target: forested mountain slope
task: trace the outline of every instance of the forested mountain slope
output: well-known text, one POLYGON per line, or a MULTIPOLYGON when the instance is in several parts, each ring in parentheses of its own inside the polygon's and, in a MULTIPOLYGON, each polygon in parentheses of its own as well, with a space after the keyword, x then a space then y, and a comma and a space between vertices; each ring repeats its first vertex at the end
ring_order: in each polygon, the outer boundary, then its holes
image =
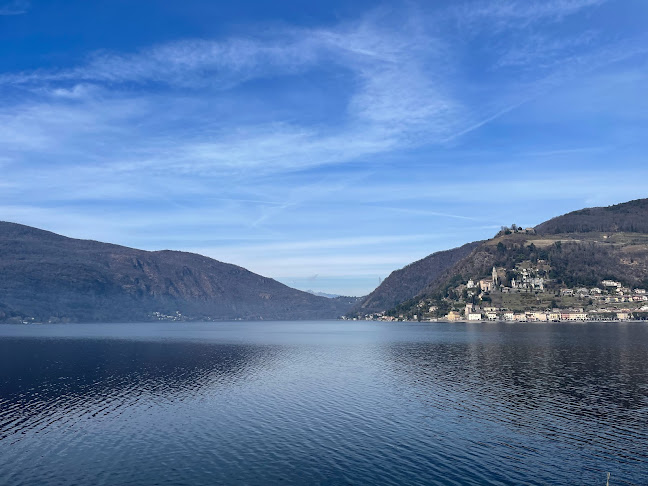
POLYGON ((176 251, 146 251, 93 241, 74 239, 15 223, 0 222, 0 321, 31 319, 38 321, 126 321, 165 318, 200 319, 307 319, 336 318, 346 313, 357 299, 351 298, 328 299, 290 288, 272 279, 255 274, 243 268, 195 254, 176 251))
POLYGON ((480 242, 473 242, 454 249, 437 252, 391 273, 376 289, 363 299, 351 309, 351 314, 366 314, 385 311, 400 303, 416 296, 432 283, 446 271, 466 256, 480 244, 480 242))
POLYGON ((606 207, 587 208, 553 218, 535 227, 537 234, 552 234, 598 232, 627 232, 648 233, 648 199, 640 199, 606 207))

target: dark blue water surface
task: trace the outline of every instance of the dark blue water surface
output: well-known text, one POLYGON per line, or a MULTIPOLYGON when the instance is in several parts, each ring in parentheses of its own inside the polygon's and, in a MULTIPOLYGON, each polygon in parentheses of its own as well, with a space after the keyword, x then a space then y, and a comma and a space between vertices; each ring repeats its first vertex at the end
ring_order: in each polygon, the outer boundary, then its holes
POLYGON ((185 485, 239 484, 566 485, 605 485, 606 471, 611 473, 610 485, 648 485, 648 323, 562 324, 442 324, 338 322, 187 323, 0 326, 0 483, 10 485, 185 485))

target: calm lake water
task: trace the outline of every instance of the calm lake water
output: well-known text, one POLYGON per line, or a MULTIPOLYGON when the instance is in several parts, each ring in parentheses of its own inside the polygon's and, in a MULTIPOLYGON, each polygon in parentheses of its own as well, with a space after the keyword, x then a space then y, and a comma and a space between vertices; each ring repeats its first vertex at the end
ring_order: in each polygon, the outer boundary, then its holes
POLYGON ((338 322, 186 323, 0 326, 0 483, 10 485, 152 485, 272 484, 533 485, 605 485, 606 471, 612 472, 610 485, 648 485, 648 323, 562 324, 445 324, 338 322))

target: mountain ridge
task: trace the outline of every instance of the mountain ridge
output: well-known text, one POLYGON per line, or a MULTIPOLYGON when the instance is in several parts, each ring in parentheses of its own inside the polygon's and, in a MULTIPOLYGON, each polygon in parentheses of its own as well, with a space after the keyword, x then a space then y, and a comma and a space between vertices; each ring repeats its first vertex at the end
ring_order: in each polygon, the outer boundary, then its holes
POLYGON ((543 235, 568 233, 611 232, 648 233, 648 197, 608 206, 585 208, 567 213, 550 219, 540 224, 535 227, 536 232, 543 235))
POLYGON ((239 266, 226 263, 193 253, 170 250, 147 251, 98 241, 71 238, 48 231, 16 223, 0 222, 0 320, 67 321, 119 321, 165 319, 195 319, 218 320, 241 319, 322 319, 341 317, 356 300, 343 297, 333 299, 315 296, 289 287, 272 279, 255 274, 239 266))

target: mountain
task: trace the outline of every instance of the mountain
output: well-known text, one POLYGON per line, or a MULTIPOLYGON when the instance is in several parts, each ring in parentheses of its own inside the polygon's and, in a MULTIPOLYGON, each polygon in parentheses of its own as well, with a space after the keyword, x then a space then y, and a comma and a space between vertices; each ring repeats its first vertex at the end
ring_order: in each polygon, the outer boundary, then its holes
POLYGON ((54 233, 14 223, 0 222, 0 321, 32 320, 39 321, 129 321, 159 319, 199 319, 214 320, 237 319, 317 319, 336 318, 346 313, 357 299, 343 297, 328 299, 290 288, 272 279, 260 276, 240 267, 195 254, 177 251, 144 251, 101 242, 68 238, 54 233))
MULTIPOLYGON (((502 281, 507 283, 526 267, 531 271, 542 273, 550 290, 558 292, 560 288, 601 285, 602 280, 611 279, 629 287, 638 286, 648 288, 648 198, 606 207, 588 208, 554 218, 531 229, 507 229, 489 240, 471 243, 455 249, 436 253, 392 273, 380 286, 351 309, 350 315, 366 315, 387 310, 389 315, 421 315, 421 309, 439 307, 438 313, 446 312, 447 305, 433 305, 452 301, 458 291, 465 291, 468 280, 491 279, 493 267, 497 267, 502 281)), ((552 299, 547 303, 536 297, 537 305, 557 303, 552 299)), ((542 297, 552 297, 553 293, 547 292, 542 297)))
POLYGON ((334 298, 343 297, 338 294, 332 294, 323 292, 315 291, 311 289, 305 291, 313 295, 319 296, 332 299, 334 298))
POLYGON ((476 284, 482 279, 492 281, 494 267, 497 271, 496 277, 503 287, 510 288, 514 279, 527 281, 542 279, 543 291, 514 292, 507 296, 504 292, 484 292, 480 298, 494 306, 516 308, 543 307, 573 303, 570 299, 561 297, 561 289, 603 286, 603 280, 612 280, 627 288, 641 287, 648 288, 648 198, 607 207, 585 209, 554 218, 537 226, 534 230, 508 229, 499 233, 493 238, 476 244, 468 254, 448 266, 413 297, 398 303, 389 311, 390 315, 418 316, 427 309, 437 307, 437 316, 461 302, 468 302, 473 292, 467 284, 471 279, 476 284))
POLYGON ((454 249, 437 252, 393 272, 372 292, 357 303, 350 312, 350 314, 367 314, 385 311, 419 294, 447 270, 471 253, 482 242, 473 242, 454 249))
POLYGON ((601 232, 615 232, 648 233, 648 199, 640 199, 606 207, 588 208, 572 212, 552 219, 535 227, 536 233, 545 235, 550 234, 601 232))

